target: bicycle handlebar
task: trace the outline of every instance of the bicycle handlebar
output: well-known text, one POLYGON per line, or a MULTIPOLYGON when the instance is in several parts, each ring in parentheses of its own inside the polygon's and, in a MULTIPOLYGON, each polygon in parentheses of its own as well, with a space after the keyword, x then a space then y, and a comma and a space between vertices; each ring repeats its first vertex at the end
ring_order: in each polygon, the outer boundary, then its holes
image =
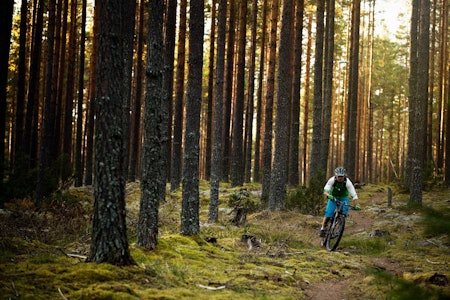
POLYGON ((355 208, 357 207, 348 203, 346 203, 340 200, 335 197, 332 198, 334 199, 329 199, 334 202, 338 205, 349 206, 349 208, 353 210, 358 210, 355 208))

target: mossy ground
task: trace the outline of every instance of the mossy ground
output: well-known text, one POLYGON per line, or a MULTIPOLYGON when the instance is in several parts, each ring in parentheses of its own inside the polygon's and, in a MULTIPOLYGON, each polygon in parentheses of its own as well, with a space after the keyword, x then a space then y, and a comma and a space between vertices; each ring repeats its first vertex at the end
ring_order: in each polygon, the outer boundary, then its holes
MULTIPOLYGON (((201 182, 201 233, 197 236, 183 236, 179 234, 181 192, 170 193, 160 207, 160 234, 157 249, 150 251, 136 247, 135 240, 140 194, 138 183, 127 185, 128 226, 131 252, 136 265, 124 267, 83 262, 89 250, 91 220, 93 203, 92 190, 88 188, 71 189, 55 197, 41 209, 35 210, 28 200, 16 201, 7 205, 0 215, 0 299, 286 299, 323 299, 321 290, 332 292, 336 299, 450 299, 450 287, 431 284, 428 279, 436 273, 450 277, 449 219, 450 191, 445 189, 426 192, 424 196, 424 208, 412 208, 407 205, 407 195, 394 193, 392 207, 387 207, 387 186, 365 186, 358 191, 363 208, 356 219, 349 216, 346 229, 338 251, 329 252, 320 247, 317 235, 322 217, 302 214, 295 211, 277 211, 255 210, 247 216, 246 225, 239 227, 232 225, 233 209, 230 205, 230 196, 241 192, 226 185, 221 186, 219 223, 207 223, 209 188, 207 182, 201 182), (240 238, 245 234, 254 236, 258 242, 251 246, 240 238), (382 236, 370 237, 373 229, 380 229, 390 233, 382 236), (207 242, 213 237, 216 242, 207 242)), ((260 186, 250 184, 247 188, 249 200, 257 204, 260 186)))

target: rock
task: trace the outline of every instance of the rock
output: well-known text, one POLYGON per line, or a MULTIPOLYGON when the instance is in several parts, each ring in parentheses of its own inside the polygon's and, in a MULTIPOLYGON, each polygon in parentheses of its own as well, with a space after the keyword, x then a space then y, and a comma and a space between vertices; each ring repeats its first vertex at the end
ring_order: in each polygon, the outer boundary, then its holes
POLYGON ((369 235, 371 237, 381 236, 390 235, 390 233, 386 230, 376 229, 372 231, 369 235))
POLYGON ((448 279, 444 274, 440 274, 436 273, 430 277, 427 281, 428 283, 440 286, 447 286, 449 283, 448 279))

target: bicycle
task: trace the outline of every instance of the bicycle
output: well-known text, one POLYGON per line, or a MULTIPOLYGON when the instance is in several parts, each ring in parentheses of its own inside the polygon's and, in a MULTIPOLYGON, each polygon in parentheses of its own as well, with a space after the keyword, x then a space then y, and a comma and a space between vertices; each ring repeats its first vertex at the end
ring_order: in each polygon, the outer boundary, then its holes
POLYGON ((339 200, 334 197, 332 201, 336 203, 336 208, 332 217, 328 221, 325 229, 326 231, 325 236, 321 238, 321 242, 320 243, 322 247, 325 246, 328 251, 334 251, 338 246, 343 234, 345 226, 346 218, 343 211, 343 206, 349 206, 349 209, 356 210, 356 207, 339 200))

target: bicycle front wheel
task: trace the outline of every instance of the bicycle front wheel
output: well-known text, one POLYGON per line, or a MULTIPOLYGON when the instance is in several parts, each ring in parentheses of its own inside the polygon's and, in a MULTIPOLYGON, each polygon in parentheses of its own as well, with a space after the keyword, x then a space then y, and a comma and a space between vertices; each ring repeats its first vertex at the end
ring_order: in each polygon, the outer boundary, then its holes
POLYGON ((344 231, 345 225, 345 218, 342 214, 338 217, 334 219, 336 220, 332 223, 330 231, 326 238, 326 246, 327 250, 332 251, 336 250, 342 237, 344 231))

